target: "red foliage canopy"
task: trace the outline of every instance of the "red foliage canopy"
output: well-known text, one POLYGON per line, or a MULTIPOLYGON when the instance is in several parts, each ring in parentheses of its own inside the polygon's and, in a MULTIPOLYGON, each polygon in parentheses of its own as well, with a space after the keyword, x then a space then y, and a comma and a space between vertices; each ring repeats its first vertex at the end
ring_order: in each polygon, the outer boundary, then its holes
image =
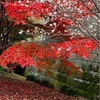
POLYGON ((71 15, 75 17, 76 18, 82 18, 84 16, 90 16, 94 14, 91 14, 89 9, 92 9, 93 8, 93 4, 90 0, 86 0, 85 5, 86 3, 86 6, 82 5, 84 4, 78 0, 53 0, 53 2, 52 3, 47 1, 45 2, 41 2, 29 1, 25 0, 20 2, 17 1, 13 2, 8 2, 10 3, 6 2, 4 4, 5 9, 6 7, 6 12, 8 16, 11 21, 14 20, 15 22, 15 24, 24 23, 25 23, 25 19, 29 17, 35 16, 36 17, 42 17, 47 16, 52 17, 52 21, 56 19, 58 20, 58 19, 62 20, 63 18, 63 24, 67 23, 68 25, 72 24, 70 20, 66 18, 68 16, 66 15, 65 14, 66 10, 70 11, 67 13, 71 12, 71 15), (61 7, 61 9, 59 8, 57 7, 61 7), (88 8, 86 7, 87 5, 88 7, 88 8), (59 5, 61 6, 58 6, 59 5))
POLYGON ((73 68, 73 69, 78 71, 78 67, 77 69, 71 62, 67 62, 66 59, 66 58, 70 57, 73 53, 75 53, 80 56, 86 59, 87 58, 89 57, 89 51, 93 50, 95 49, 95 45, 91 40, 87 39, 79 40, 78 38, 77 40, 67 41, 63 43, 52 44, 46 45, 41 46, 40 44, 32 43, 20 42, 15 44, 11 46, 6 50, 4 51, 0 57, 0 65, 3 66, 7 66, 7 64, 11 64, 13 66, 17 66, 15 65, 19 64, 23 67, 22 68, 26 66, 32 66, 36 67, 37 66, 39 68, 44 68, 48 67, 49 62, 50 58, 53 59, 55 59, 65 63, 65 66, 68 67, 73 68), (66 64, 65 62, 66 60, 66 64))
MULTIPOLYGON (((29 18, 35 17, 36 18, 44 17, 48 17, 49 19, 47 23, 45 25, 47 29, 51 30, 50 33, 51 31, 50 35, 55 34, 61 34, 63 37, 63 34, 70 34, 69 32, 65 32, 66 28, 68 28, 71 24, 76 25, 74 21, 71 18, 71 16, 75 17, 77 19, 82 19, 83 16, 90 16, 94 15, 90 13, 89 14, 90 10, 88 10, 93 8, 93 2, 92 4, 91 0, 86 0, 85 4, 89 7, 89 9, 85 6, 84 6, 82 2, 78 0, 53 0, 53 2, 47 2, 49 1, 43 2, 37 2, 27 1, 25 0, 21 2, 4 2, 3 4, 5 8, 7 16, 8 16, 9 20, 14 21, 16 26, 16 24, 18 24, 22 23, 23 24, 27 24, 29 18), (67 13, 71 12, 70 13, 70 14, 67 13), (56 24, 56 28, 55 26, 56 24)), ((0 57, 0 64, 1 66, 5 66, 8 64, 12 65, 20 64, 22 67, 27 66, 36 66, 41 68, 46 67, 48 67, 49 61, 51 58, 60 60, 60 61, 65 63, 66 67, 68 67, 69 66, 78 71, 78 67, 77 69, 72 63, 67 62, 66 59, 67 58, 71 56, 71 54, 75 53, 80 56, 86 59, 88 56, 89 58, 89 51, 94 50, 96 46, 90 39, 84 38, 77 38, 77 37, 73 39, 67 37, 67 41, 66 41, 62 43, 57 43, 55 44, 51 43, 47 45, 42 45, 34 43, 21 43, 23 42, 16 43, 8 48, 8 49, 4 51, 0 57), (65 62, 66 60, 66 64, 65 62)), ((40 27, 38 23, 38 27, 42 28, 44 27, 40 27)))

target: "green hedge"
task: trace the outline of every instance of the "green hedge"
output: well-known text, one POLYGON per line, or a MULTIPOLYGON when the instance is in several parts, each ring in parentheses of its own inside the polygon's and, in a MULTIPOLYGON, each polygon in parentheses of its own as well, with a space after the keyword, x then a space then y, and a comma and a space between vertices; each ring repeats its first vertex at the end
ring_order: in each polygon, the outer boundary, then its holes
MULTIPOLYGON (((48 77, 50 79, 46 80, 48 79, 43 80, 39 79, 39 77, 34 79, 34 75, 30 78, 35 80, 33 81, 36 82, 44 86, 52 88, 56 88, 61 92, 68 95, 77 96, 82 96, 89 99, 94 100, 100 100, 98 99, 99 91, 100 86, 95 83, 91 82, 90 83, 82 82, 81 82, 77 80, 73 80, 73 78, 69 77, 64 77, 63 79, 63 76, 58 76, 59 78, 60 79, 56 80, 52 78, 48 77)), ((41 77, 45 77, 43 76, 41 75, 41 77)))
POLYGON ((92 75, 92 73, 85 71, 84 71, 82 75, 82 80, 89 81, 90 82, 99 83, 99 76, 95 75, 92 75))
MULTIPOLYGON (((46 77, 46 73, 39 73, 38 76, 44 77, 45 81, 44 79, 43 82, 41 80, 40 84, 46 86, 50 87, 49 86, 49 83, 47 82, 49 82, 57 89, 61 92, 64 92, 62 93, 74 96, 84 96, 82 97, 88 98, 92 100, 99 100, 98 95, 99 97, 99 90, 100 86, 99 82, 98 67, 97 68, 93 68, 93 66, 91 66, 87 69, 84 65, 83 68, 83 70, 82 77, 70 75, 72 76, 69 75, 67 75, 64 73, 66 72, 62 70, 64 69, 59 69, 59 71, 49 70, 50 74, 49 78, 47 75, 46 77), (91 73, 94 69, 97 74, 93 74, 91 73)), ((43 78, 35 77, 36 78, 35 81, 38 80, 38 81, 42 79, 43 78)))

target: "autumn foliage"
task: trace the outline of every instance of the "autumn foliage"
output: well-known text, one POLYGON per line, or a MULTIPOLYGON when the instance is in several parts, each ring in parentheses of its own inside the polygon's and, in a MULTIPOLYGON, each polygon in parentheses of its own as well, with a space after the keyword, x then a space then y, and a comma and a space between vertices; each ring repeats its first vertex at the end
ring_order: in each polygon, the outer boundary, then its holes
MULTIPOLYGON (((90 1, 92 0, 86 0, 85 4, 89 7, 89 9, 85 6, 83 4, 81 1, 82 0, 54 0, 52 3, 48 1, 44 2, 29 1, 25 1, 25 0, 21 2, 16 1, 14 2, 3 2, 3 5, 5 9, 7 17, 9 20, 14 22, 14 25, 19 25, 19 24, 32 26, 33 24, 33 27, 38 27, 42 29, 47 32, 47 34, 43 34, 46 32, 41 33, 47 37, 50 36, 54 38, 61 36, 65 39, 64 40, 63 42, 44 44, 40 43, 30 43, 22 42, 16 43, 13 45, 9 47, 1 54, 0 59, 0 65, 4 67, 7 66, 15 67, 18 64, 22 66, 22 68, 26 66, 32 66, 40 68, 45 68, 49 67, 50 61, 50 59, 54 59, 54 61, 58 60, 62 63, 64 63, 64 66, 71 68, 77 71, 79 71, 77 67, 75 67, 72 63, 67 61, 66 58, 70 57, 73 53, 74 53, 84 58, 85 59, 89 57, 89 53, 90 51, 95 49, 97 47, 96 46, 92 40, 85 37, 79 37, 71 35, 67 30, 67 28, 68 28, 72 25, 76 26, 76 24, 74 20, 72 20, 73 17, 77 19, 82 20, 83 17, 93 16, 93 14, 89 13, 90 11, 93 7, 93 2, 90 1), (30 23, 30 20, 34 20, 35 17, 35 19, 42 18, 48 18, 48 19, 47 23, 43 24, 42 25, 38 23, 39 24, 30 23), (70 15, 69 13, 70 11, 70 15)), ((32 31, 34 32, 34 28, 32 31)))
POLYGON ((20 3, 18 2, 16 2, 12 3, 14 2, 7 3, 9 2, 5 3, 4 4, 5 9, 6 7, 6 12, 10 20, 13 21, 14 19, 15 23, 15 24, 19 24, 20 23, 25 24, 25 19, 29 17, 33 17, 33 16, 37 17, 37 18, 42 16, 47 15, 51 12, 52 8, 53 7, 48 7, 48 4, 50 3, 45 3, 31 2, 33 3, 30 2, 28 3, 24 1, 20 3))
POLYGON ((44 68, 49 67, 50 61, 50 59, 59 60, 61 64, 62 62, 64 65, 65 66, 70 68, 71 69, 75 69, 73 70, 79 71, 77 67, 75 67, 72 63, 67 61, 66 58, 70 57, 73 53, 75 53, 80 56, 84 58, 85 59, 87 59, 89 56, 89 51, 94 50, 95 48, 95 46, 93 42, 87 39, 82 39, 84 40, 74 40, 61 43, 45 45, 40 46, 42 45, 34 43, 30 43, 22 42, 16 43, 8 48, 8 49, 4 51, 0 57, 0 62, 1 66, 2 66, 6 67, 4 66, 11 65, 9 66, 14 67, 19 64, 23 67, 22 68, 26 66, 31 66, 38 67, 40 69, 44 68))

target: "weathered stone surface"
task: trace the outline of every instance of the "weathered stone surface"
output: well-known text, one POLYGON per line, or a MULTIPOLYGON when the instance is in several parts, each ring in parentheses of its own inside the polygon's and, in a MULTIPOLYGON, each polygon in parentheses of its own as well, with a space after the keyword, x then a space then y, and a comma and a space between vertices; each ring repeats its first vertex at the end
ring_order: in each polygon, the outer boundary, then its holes
POLYGON ((98 65, 99 67, 100 65, 100 48, 97 48, 95 51, 91 52, 90 58, 86 59, 87 60, 80 58, 82 57, 79 57, 76 55, 75 54, 70 58, 68 60, 73 62, 74 64, 80 68, 81 67, 84 65, 87 66, 91 65, 95 67, 98 65))

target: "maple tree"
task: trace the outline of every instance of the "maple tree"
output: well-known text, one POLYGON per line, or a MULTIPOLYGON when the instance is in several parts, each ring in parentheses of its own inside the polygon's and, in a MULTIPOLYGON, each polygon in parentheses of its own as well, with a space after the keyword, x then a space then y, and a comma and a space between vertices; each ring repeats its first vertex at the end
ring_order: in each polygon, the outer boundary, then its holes
MULTIPOLYGON (((85 35, 81 35, 83 34, 77 35, 71 34, 68 29, 72 26, 77 27, 80 22, 83 18, 84 17, 85 18, 89 16, 91 16, 91 17, 95 15, 95 13, 91 13, 94 7, 94 2, 91 0, 87 0, 84 2, 80 0, 53 0, 52 2, 46 1, 42 2, 36 1, 27 0, 19 1, 13 1, 7 0, 9 1, 1 2, 2 8, 3 9, 2 16, 5 16, 5 19, 6 25, 3 26, 8 28, 8 30, 6 33, 2 30, 3 35, 6 42, 2 43, 7 45, 8 43, 7 38, 9 37, 10 33, 15 27, 20 26, 25 33, 27 28, 29 31, 28 35, 29 34, 33 39, 34 41, 37 36, 41 38, 42 35, 43 37, 42 41, 41 41, 34 43, 30 43, 22 42, 16 43, 13 45, 7 48, 4 52, 4 50, 0 51, 3 52, 0 57, 0 65, 4 67, 7 66, 15 67, 18 63, 19 64, 23 67, 28 66, 32 66, 40 68, 45 68, 52 67, 54 66, 49 66, 51 62, 50 63, 50 59, 53 59, 55 61, 59 59, 60 63, 64 63, 64 66, 69 67, 69 69, 78 71, 79 72, 78 68, 73 65, 72 63, 67 61, 66 58, 70 57, 73 53, 75 53, 80 56, 86 59, 87 58, 89 57, 89 53, 90 51, 95 49, 98 44, 98 39, 92 36, 91 37, 93 38, 89 38, 85 35), (47 42, 48 39, 51 39, 51 42, 47 42), (53 38, 54 42, 55 43, 51 43, 53 38)), ((83 28, 85 27, 82 24, 83 28)))

